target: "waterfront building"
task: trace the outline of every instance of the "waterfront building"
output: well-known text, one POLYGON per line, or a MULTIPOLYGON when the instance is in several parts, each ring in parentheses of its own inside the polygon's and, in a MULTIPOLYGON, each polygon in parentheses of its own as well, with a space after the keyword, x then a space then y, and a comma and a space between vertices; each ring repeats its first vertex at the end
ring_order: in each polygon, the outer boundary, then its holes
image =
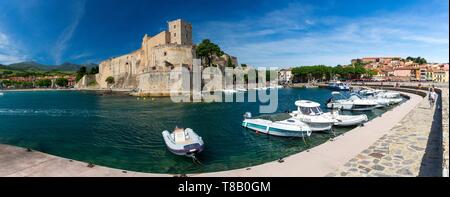
POLYGON ((288 69, 283 69, 279 70, 278 77, 279 75, 279 83, 282 84, 286 84, 291 82, 293 78, 292 70, 290 68, 288 69))
POLYGON ((433 81, 435 82, 444 83, 448 83, 449 81, 449 71, 448 69, 446 70, 435 70, 433 73, 433 81))
MULTIPOLYGON (((141 93, 168 93, 174 85, 182 87, 182 84, 175 84, 170 79, 170 74, 178 68, 185 68, 192 72, 194 64, 197 58, 196 51, 196 47, 192 41, 192 36, 193 32, 192 25, 184 20, 180 19, 168 22, 168 29, 154 36, 144 35, 141 45, 141 48, 128 54, 102 61, 99 65, 99 73, 94 76, 85 76, 77 85, 78 89, 85 87, 89 84, 97 84, 96 88, 101 89, 123 89, 134 90, 141 93), (107 77, 113 77, 116 81, 112 86, 106 83, 107 77)), ((213 64, 223 68, 230 58, 233 65, 239 65, 236 57, 225 54, 222 57, 213 57, 213 64)))

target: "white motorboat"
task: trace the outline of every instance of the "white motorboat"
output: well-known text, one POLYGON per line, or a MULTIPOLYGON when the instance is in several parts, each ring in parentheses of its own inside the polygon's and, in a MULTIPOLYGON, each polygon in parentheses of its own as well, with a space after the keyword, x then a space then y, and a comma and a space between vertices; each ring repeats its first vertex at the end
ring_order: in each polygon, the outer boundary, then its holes
POLYGON ((350 86, 347 84, 345 84, 340 81, 333 81, 329 83, 328 88, 332 90, 343 91, 348 91, 350 90, 350 86))
POLYGON ((244 88, 236 88, 236 91, 241 92, 247 92, 248 90, 244 88))
POLYGON ((260 118, 254 118, 256 119, 251 118, 251 114, 247 111, 244 121, 242 122, 242 126, 249 129, 266 134, 271 135, 285 137, 309 137, 312 132, 309 126, 299 120, 294 118, 290 118, 285 120, 279 121, 273 121, 260 118))
POLYGON ((351 126, 361 125, 368 121, 368 119, 367 115, 363 114, 359 115, 343 115, 339 113, 339 110, 334 111, 334 110, 331 112, 325 113, 325 115, 329 116, 335 120, 337 121, 333 124, 336 126, 340 126, 344 127, 351 126))
POLYGON ((224 92, 226 94, 233 94, 239 92, 237 90, 231 89, 225 89, 221 91, 224 92))
POLYGON ((310 127, 312 131, 327 131, 332 129, 332 127, 337 121, 335 120, 330 116, 324 114, 320 107, 320 104, 312 101, 304 100, 300 100, 295 102, 296 107, 297 105, 297 110, 292 112, 290 115, 295 118, 305 123, 310 127))
POLYGON ((170 133, 166 130, 162 132, 163 137, 166 145, 171 152, 177 155, 189 156, 193 156, 198 153, 202 152, 204 148, 204 143, 201 137, 195 133, 192 129, 189 128, 185 129, 179 128, 175 128, 175 130, 171 133, 170 133))
POLYGON ((358 95, 359 95, 363 98, 371 99, 376 100, 381 105, 378 107, 385 107, 385 106, 397 104, 403 101, 403 100, 400 93, 398 92, 382 90, 372 89, 365 89, 358 91, 358 95))
POLYGON ((339 92, 332 92, 332 97, 328 100, 327 104, 327 108, 336 109, 348 110, 357 111, 366 111, 371 110, 379 106, 378 102, 377 102, 373 100, 364 99, 360 99, 357 97, 346 98, 339 92))
POLYGON ((376 97, 363 97, 358 94, 354 93, 350 94, 350 99, 355 101, 358 100, 368 100, 376 102, 377 104, 376 108, 381 108, 386 107, 390 105, 390 101, 387 99, 376 97))

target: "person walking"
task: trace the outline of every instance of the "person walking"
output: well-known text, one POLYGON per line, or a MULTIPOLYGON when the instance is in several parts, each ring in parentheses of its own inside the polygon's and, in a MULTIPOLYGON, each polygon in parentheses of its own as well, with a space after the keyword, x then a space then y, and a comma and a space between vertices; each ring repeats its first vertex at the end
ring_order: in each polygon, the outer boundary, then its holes
POLYGON ((429 99, 430 109, 433 108, 437 99, 438 95, 433 87, 429 93, 429 99))

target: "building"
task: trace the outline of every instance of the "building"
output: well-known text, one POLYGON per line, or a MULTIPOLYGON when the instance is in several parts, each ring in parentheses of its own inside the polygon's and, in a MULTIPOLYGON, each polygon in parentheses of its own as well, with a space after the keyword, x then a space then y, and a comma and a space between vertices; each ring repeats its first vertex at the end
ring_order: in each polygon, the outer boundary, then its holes
POLYGON ((365 58, 357 59, 352 59, 351 62, 352 64, 359 63, 389 63, 394 60, 401 60, 401 57, 363 57, 365 58))
MULTIPOLYGON (((196 58, 195 46, 192 41, 192 34, 193 32, 192 25, 184 20, 180 19, 168 22, 168 29, 154 36, 144 35, 141 45, 141 48, 128 54, 106 60, 100 63, 99 68, 99 73, 94 77, 84 77, 77 86, 79 89, 88 85, 90 80, 95 80, 99 89, 105 89, 109 88, 116 89, 125 89, 148 93, 155 92, 169 92, 174 83, 170 80, 170 73, 177 68, 183 67, 191 71, 196 58), (109 77, 113 77, 115 81, 114 85, 107 84, 105 80, 109 77)), ((213 63, 220 66, 225 66, 229 55, 226 54, 221 57, 215 57, 213 63)), ((238 66, 237 58, 230 56, 233 64, 238 66)))
POLYGON ((420 80, 421 75, 420 74, 420 69, 412 67, 397 67, 399 68, 394 68, 393 73, 393 77, 390 77, 393 79, 397 81, 416 81, 420 80))
POLYGON ((279 78, 279 83, 282 84, 286 84, 291 82, 293 78, 292 70, 290 69, 281 69, 278 74, 279 78))
POLYGON ((448 83, 449 81, 449 73, 448 69, 446 70, 435 70, 433 73, 433 80, 434 82, 443 83, 448 83))

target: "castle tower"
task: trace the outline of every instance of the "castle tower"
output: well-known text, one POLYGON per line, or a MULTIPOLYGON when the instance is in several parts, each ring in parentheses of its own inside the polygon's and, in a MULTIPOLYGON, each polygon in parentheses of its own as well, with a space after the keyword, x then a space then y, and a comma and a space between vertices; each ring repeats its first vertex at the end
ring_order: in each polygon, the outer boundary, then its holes
POLYGON ((187 45, 192 45, 192 25, 180 19, 177 20, 173 21, 172 21, 168 23, 170 36, 170 43, 174 44, 187 45))

